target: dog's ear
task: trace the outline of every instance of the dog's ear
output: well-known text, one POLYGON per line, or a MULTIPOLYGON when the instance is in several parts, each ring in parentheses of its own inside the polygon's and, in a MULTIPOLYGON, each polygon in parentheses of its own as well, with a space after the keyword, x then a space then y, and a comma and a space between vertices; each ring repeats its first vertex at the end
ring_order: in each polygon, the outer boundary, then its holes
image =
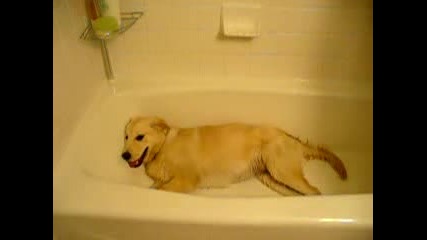
POLYGON ((126 124, 126 128, 133 120, 132 116, 131 118, 128 119, 126 124))
POLYGON ((151 122, 150 127, 151 127, 166 134, 167 134, 170 128, 168 124, 162 119, 157 117, 151 122))
POLYGON ((134 117, 130 117, 127 121, 125 125, 125 132, 126 130, 129 125, 134 119, 134 117))

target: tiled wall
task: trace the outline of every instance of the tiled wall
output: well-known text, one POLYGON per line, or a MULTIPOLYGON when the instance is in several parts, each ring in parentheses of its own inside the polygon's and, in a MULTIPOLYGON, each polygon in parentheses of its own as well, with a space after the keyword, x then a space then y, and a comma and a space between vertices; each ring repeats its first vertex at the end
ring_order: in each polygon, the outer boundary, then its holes
POLYGON ((121 0, 122 11, 142 10, 145 14, 129 31, 109 43, 113 65, 117 78, 118 89, 145 89, 175 87, 221 87, 276 88, 309 87, 328 92, 337 91, 349 94, 371 95, 372 81, 372 0, 191 0, 121 0), (251 40, 227 39, 220 35, 221 6, 222 2, 239 2, 259 7, 260 36, 251 40))
POLYGON ((64 144, 67 140, 74 127, 79 115, 83 110, 90 98, 94 93, 96 88, 101 84, 105 83, 102 62, 99 47, 93 45, 80 40, 79 37, 85 26, 85 20, 84 15, 81 15, 81 9, 77 1, 54 0, 53 3, 53 101, 53 128, 54 150, 54 167, 58 159, 58 155, 62 152, 64 144))

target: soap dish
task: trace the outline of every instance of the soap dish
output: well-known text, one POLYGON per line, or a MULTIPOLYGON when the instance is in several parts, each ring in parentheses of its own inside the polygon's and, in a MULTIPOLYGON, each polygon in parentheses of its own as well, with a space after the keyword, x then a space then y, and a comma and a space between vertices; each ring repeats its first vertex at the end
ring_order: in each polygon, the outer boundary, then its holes
POLYGON ((260 25, 259 18, 260 6, 254 4, 232 3, 224 3, 222 6, 221 16, 221 20, 222 32, 224 36, 229 37, 233 37, 252 38, 260 36, 260 25))

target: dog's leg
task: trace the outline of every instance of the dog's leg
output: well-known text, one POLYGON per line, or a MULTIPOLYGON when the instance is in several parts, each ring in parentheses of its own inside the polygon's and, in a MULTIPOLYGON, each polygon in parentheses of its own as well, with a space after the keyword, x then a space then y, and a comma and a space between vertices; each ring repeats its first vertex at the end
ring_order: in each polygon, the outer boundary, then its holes
POLYGON ((175 177, 168 182, 167 182, 161 185, 160 185, 158 189, 167 191, 184 193, 188 193, 193 191, 196 190, 197 186, 197 181, 191 178, 177 177, 175 177))
POLYGON ((262 173, 256 176, 259 181, 274 191, 282 195, 287 196, 294 196, 301 195, 301 194, 286 187, 283 183, 279 182, 272 177, 267 171, 266 173, 262 173))
POLYGON ((309 184, 305 178, 303 172, 303 162, 298 160, 300 157, 298 144, 289 144, 285 147, 283 142, 280 138, 279 141, 273 142, 265 146, 263 155, 265 158, 265 164, 269 173, 275 180, 284 184, 288 186, 297 191, 306 195, 317 195, 321 192, 315 187, 309 184))
POLYGON ((309 184, 305 177, 304 177, 302 172, 293 172, 291 171, 287 172, 281 171, 281 168, 267 167, 272 176, 275 180, 284 184, 299 192, 300 192, 306 195, 318 195, 322 193, 315 187, 309 184))
POLYGON ((302 173, 293 176, 288 179, 287 180, 286 184, 300 192, 304 193, 307 195, 320 195, 321 193, 318 189, 310 184, 305 178, 302 173))

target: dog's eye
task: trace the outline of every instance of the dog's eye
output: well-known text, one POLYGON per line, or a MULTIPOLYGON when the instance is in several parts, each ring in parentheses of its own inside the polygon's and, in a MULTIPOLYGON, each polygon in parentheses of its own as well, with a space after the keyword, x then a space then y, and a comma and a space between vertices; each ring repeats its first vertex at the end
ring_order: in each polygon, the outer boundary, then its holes
POLYGON ((128 138, 127 134, 125 137, 125 140, 129 139, 128 138))
POLYGON ((141 141, 144 137, 144 135, 139 135, 135 138, 137 141, 141 141))

